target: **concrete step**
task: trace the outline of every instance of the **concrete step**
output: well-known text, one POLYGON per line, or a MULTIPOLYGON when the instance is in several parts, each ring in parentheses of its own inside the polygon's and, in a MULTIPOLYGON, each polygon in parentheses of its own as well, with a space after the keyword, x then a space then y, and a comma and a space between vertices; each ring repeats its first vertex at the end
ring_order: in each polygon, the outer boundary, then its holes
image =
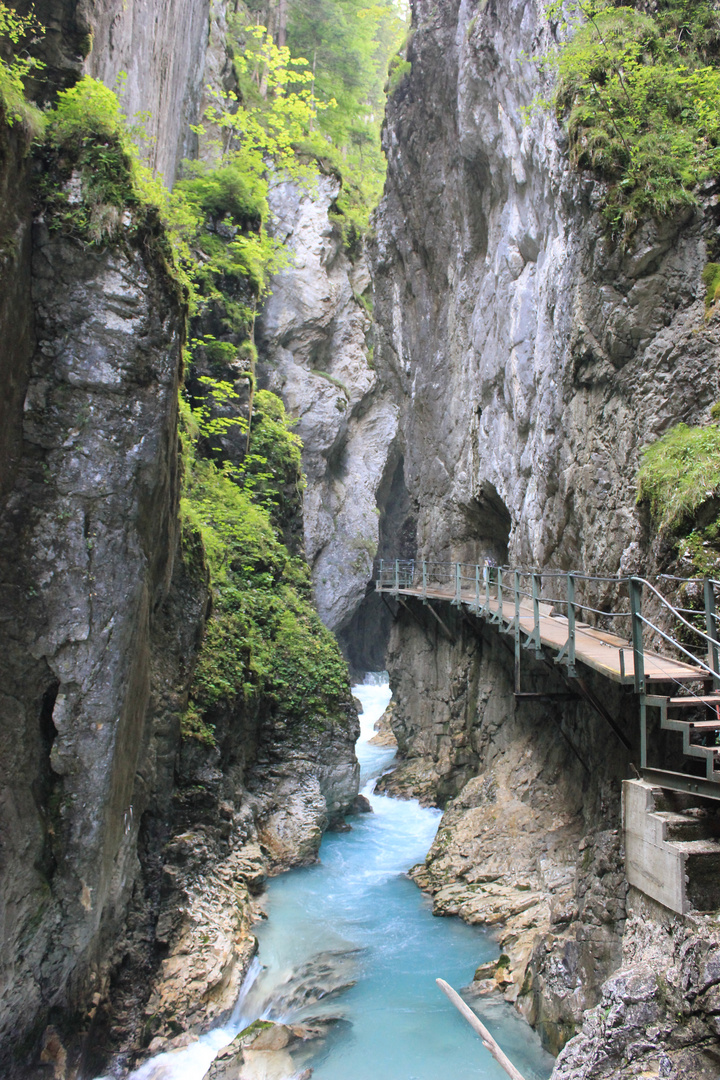
POLYGON ((720 705, 720 694, 713 694, 704 696, 692 696, 672 697, 668 698, 668 706, 677 707, 692 707, 713 706, 720 705))
POLYGON ((642 781, 623 781, 623 817, 626 857, 626 871, 629 883, 675 912, 685 913, 689 910, 714 911, 720 909, 720 808, 709 808, 709 801, 703 805, 687 806, 688 795, 668 791, 642 781))
POLYGON ((708 832, 706 819, 695 815, 656 810, 654 814, 660 821, 664 823, 663 838, 668 841, 704 841, 713 834, 708 832))

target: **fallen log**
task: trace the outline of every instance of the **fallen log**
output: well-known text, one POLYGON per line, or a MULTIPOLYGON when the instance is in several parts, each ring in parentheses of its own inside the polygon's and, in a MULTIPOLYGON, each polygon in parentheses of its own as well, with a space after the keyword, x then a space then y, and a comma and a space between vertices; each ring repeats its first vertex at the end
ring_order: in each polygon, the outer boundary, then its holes
POLYGON ((524 1080, 523 1076, 510 1061, 487 1029, 452 987, 439 977, 436 982, 449 999, 481 1038, 484 1045, 512 1080, 524 1080))

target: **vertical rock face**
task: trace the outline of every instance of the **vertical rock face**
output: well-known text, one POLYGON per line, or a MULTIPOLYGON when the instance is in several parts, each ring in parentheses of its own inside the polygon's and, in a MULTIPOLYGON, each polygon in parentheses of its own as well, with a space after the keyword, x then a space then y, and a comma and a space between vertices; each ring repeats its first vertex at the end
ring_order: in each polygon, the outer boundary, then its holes
MULTIPOLYGON (((706 260, 705 237, 714 227, 710 207, 671 221, 645 223, 626 246, 609 239, 598 213, 600 187, 591 177, 572 172, 564 155, 563 137, 550 111, 523 115, 543 86, 537 67, 526 58, 543 55, 553 40, 540 3, 500 0, 477 6, 461 0, 440 4, 415 0, 408 56, 412 66, 389 101, 384 140, 390 166, 373 255, 378 372, 399 407, 396 447, 402 456, 404 514, 395 515, 389 487, 381 492, 385 548, 422 557, 572 568, 611 574, 649 568, 648 542, 634 503, 639 449, 673 423, 702 421, 719 392, 718 323, 705 320, 701 274, 706 260)), ((444 824, 418 880, 435 895, 436 908, 479 921, 507 920, 503 946, 511 961, 494 979, 540 1027, 547 1045, 557 1050, 599 995, 603 978, 619 964, 625 891, 618 826, 619 782, 637 751, 615 742, 596 710, 585 704, 516 702, 503 648, 452 622, 448 635, 417 607, 414 620, 399 610, 388 659, 396 704, 392 723, 406 761, 389 788, 449 803, 444 824)), ((559 679, 529 664, 526 690, 566 692, 559 679)), ((633 743, 638 719, 619 698, 606 703, 633 743)))
MULTIPOLYGON (((5 784, 2 801, 3 1010, 0 1022, 4 1047, 40 1009, 77 1008, 102 989, 113 938, 118 932, 136 869, 136 837, 152 784, 152 724, 148 718, 159 624, 170 589, 178 546, 178 471, 176 417, 184 311, 154 250, 153 224, 128 217, 124 245, 97 252, 38 228, 33 255, 33 297, 37 338, 24 407, 23 452, 0 524, 4 624, 1 745, 5 784)), ((155 693, 172 693, 172 678, 155 693)))
MULTIPOLYGON (((187 311, 167 266, 162 229, 152 214, 125 213, 120 236, 106 246, 86 244, 38 223, 31 237, 31 190, 22 132, 1 127, 0 139, 0 333, 8 348, 0 351, 3 380, 0 557, 3 627, 1 656, 0 758, 4 764, 0 797, 0 1073, 25 1080, 53 1071, 58 1080, 104 1072, 109 1055, 120 1054, 118 1068, 153 1035, 163 1045, 180 1031, 202 1029, 229 1014, 254 948, 252 898, 269 872, 315 859, 323 829, 336 823, 357 792, 357 716, 350 697, 334 718, 291 729, 262 700, 252 716, 239 708, 218 720, 219 749, 180 739, 180 723, 208 612, 208 584, 200 540, 190 531, 180 534, 177 412, 187 311)), ((75 80, 92 45, 86 68, 112 85, 118 69, 128 69, 124 111, 150 110, 156 168, 172 179, 190 119, 196 119, 207 37, 207 4, 64 4, 47 1, 37 11, 48 27, 46 58, 54 86, 75 80)), ((212 77, 222 81, 226 58, 220 39, 226 8, 213 4, 212 77)))
POLYGON ((148 114, 146 156, 151 167, 163 177, 168 185, 172 184, 182 158, 189 156, 197 141, 189 126, 198 122, 208 43, 209 0, 155 0, 151 4, 124 3, 117 0, 105 0, 100 4, 94 3, 88 14, 92 27, 92 49, 85 66, 88 73, 101 80, 108 86, 122 85, 121 99, 125 113, 131 117, 143 112, 148 114))
POLYGON ((713 1080, 718 1070, 718 1001, 720 997, 720 943, 716 919, 705 916, 677 917, 632 889, 628 901, 628 923, 624 941, 622 969, 612 976, 603 988, 601 1003, 586 1016, 582 1034, 570 1042, 559 1057, 553 1076, 557 1080, 626 1080, 639 1076, 655 1076, 675 1080, 713 1080))
POLYGON ((542 87, 536 66, 522 57, 538 56, 549 44, 551 34, 539 4, 496 0, 479 9, 458 0, 437 6, 417 0, 409 52, 412 68, 389 103, 385 140, 389 161, 388 185, 380 212, 374 268, 379 372, 397 388, 407 488, 417 508, 419 550, 424 554, 477 559, 503 543, 502 517, 509 517, 509 557, 529 564, 583 567, 616 572, 637 528, 634 481, 639 449, 675 421, 698 421, 718 395, 718 326, 705 323, 701 274, 705 259, 703 214, 643 226, 626 249, 608 238, 594 209, 599 189, 592 179, 572 172, 563 156, 561 134, 551 113, 535 113, 528 124, 522 114, 542 87))
POLYGON ((365 257, 351 263, 327 214, 340 189, 336 178, 322 176, 314 189, 305 191, 288 182, 274 187, 271 198, 275 234, 283 239, 293 253, 293 264, 273 280, 272 293, 262 312, 258 333, 265 384, 282 396, 291 415, 297 418, 296 430, 304 445, 303 467, 308 478, 304 504, 305 549, 312 571, 318 609, 326 625, 338 631, 351 617, 364 594, 378 545, 378 513, 376 498, 396 428, 396 406, 382 390, 369 357, 371 321, 367 309, 370 281, 365 257))
MULTIPOLYGON (((198 123, 207 55, 210 0, 151 0, 146 4, 121 0, 38 0, 32 6, 46 30, 41 46, 48 67, 47 76, 39 88, 42 94, 49 88, 72 84, 83 72, 99 79, 118 92, 125 114, 132 119, 143 113, 146 137, 143 153, 149 165, 171 185, 180 163, 196 146, 197 141, 189 126, 198 123)), ((17 9, 27 9, 32 5, 19 3, 17 9)))
POLYGON ((12 484, 20 460, 22 439, 22 405, 26 390, 33 343, 33 318, 30 297, 31 257, 29 140, 18 124, 7 128, 0 109, 0 326, 3 330, 3 348, 0 354, 0 376, 4 390, 0 404, 0 499, 6 494, 12 484))

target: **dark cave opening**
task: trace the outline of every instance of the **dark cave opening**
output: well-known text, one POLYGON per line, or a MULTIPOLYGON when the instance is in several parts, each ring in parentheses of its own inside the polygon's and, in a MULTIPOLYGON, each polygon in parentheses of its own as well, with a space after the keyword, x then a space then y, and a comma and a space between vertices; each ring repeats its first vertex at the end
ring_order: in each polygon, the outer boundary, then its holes
MULTIPOLYGON (((374 571, 382 559, 415 559, 417 551, 417 510, 412 501, 405 482, 404 457, 397 447, 390 455, 376 496, 379 512, 379 539, 374 571)), ((361 680, 366 672, 385 670, 387 648, 393 619, 390 608, 369 582, 365 596, 351 617, 337 632, 339 642, 350 667, 353 681, 361 680)))

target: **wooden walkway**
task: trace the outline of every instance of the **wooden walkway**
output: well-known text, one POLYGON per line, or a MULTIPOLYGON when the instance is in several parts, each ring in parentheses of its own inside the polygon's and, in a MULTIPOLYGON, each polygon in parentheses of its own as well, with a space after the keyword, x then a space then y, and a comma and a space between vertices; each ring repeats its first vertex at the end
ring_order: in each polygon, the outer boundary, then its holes
POLYGON ((524 650, 534 650, 538 657, 548 653, 563 669, 565 677, 602 717, 629 751, 632 742, 590 688, 585 685, 576 668, 582 664, 614 682, 633 687, 638 700, 640 728, 639 753, 641 774, 650 784, 720 800, 720 618, 717 614, 720 580, 692 579, 703 589, 706 633, 687 620, 702 613, 675 607, 646 579, 594 577, 574 572, 540 571, 473 565, 394 560, 387 565, 381 561, 375 584, 378 591, 395 597, 417 618, 405 599, 412 597, 425 603, 450 639, 453 635, 435 607, 435 601, 461 608, 515 639, 515 693, 518 698, 544 696, 521 692, 521 658, 524 650), (632 641, 581 620, 595 610, 576 596, 576 587, 600 582, 615 589, 618 600, 616 612, 598 611, 597 615, 619 618, 632 636, 632 641), (669 631, 653 623, 642 611, 644 595, 663 608, 666 626, 685 624, 686 632, 699 637, 698 646, 707 647, 707 664, 669 631), (677 755, 680 771, 667 768, 664 760, 668 755, 656 735, 658 729, 682 734, 682 747, 677 755), (648 646, 647 639, 666 642, 676 657, 648 646), (648 722, 648 712, 660 717, 653 723, 648 722))
MULTIPOLYGON (((634 683, 634 662, 632 643, 612 633, 594 628, 578 620, 575 624, 575 659, 616 682, 627 684, 634 683)), ((703 670, 646 648, 644 652, 645 680, 655 682, 703 679, 706 674, 703 670)), ((565 646, 570 635, 567 616, 552 613, 549 605, 540 602, 539 626, 540 644, 559 653, 565 646)), ((458 596, 455 590, 429 586, 425 592, 418 588, 401 588, 397 590, 384 586, 382 592, 424 599, 457 603, 458 596)), ((533 636, 535 625, 532 602, 520 601, 520 631, 528 638, 533 636)), ((500 620, 500 606, 497 598, 492 598, 486 603, 482 601, 478 613, 481 617, 494 616, 500 620)), ((502 603, 502 620, 507 625, 515 622, 515 600, 502 603)), ((475 612, 476 607, 475 592, 461 590, 460 597, 462 605, 475 612)))

